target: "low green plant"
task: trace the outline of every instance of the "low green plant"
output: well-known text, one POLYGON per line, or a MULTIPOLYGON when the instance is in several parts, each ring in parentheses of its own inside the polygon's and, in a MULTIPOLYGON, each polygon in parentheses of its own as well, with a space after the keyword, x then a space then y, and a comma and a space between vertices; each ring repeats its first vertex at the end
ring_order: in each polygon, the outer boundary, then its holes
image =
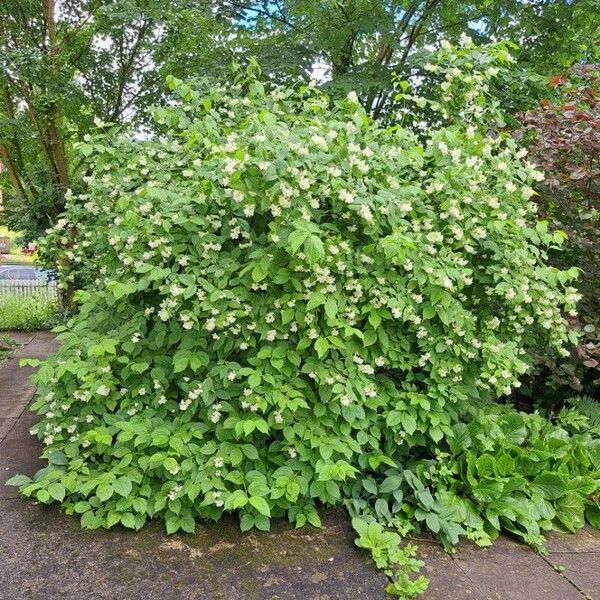
POLYGON ((0 335, 0 361, 4 360, 10 356, 11 352, 16 345, 16 342, 10 337, 6 335, 0 335))
POLYGON ((424 563, 416 558, 416 549, 412 544, 401 545, 402 539, 400 535, 392 531, 386 531, 383 526, 374 520, 366 520, 356 516, 352 521, 352 525, 358 536, 355 542, 357 546, 369 552, 376 566, 384 572, 391 581, 385 590, 392 595, 404 598, 414 598, 419 596, 427 589, 428 581, 423 575, 412 580, 411 575, 419 572, 424 563))
MULTIPOLYGON (((61 349, 38 370, 39 396, 33 406, 42 418, 35 427, 49 465, 32 478, 16 477, 23 494, 44 503, 58 502, 86 528, 123 526, 139 530, 150 518, 165 521, 167 532, 193 532, 197 520, 219 520, 227 511, 239 514, 241 529, 269 530, 271 518, 286 517, 297 526, 319 525, 319 505, 344 505, 355 520, 360 543, 392 578, 389 591, 406 597, 424 589, 423 579, 411 579, 419 566, 410 549, 398 550, 400 537, 415 529, 436 533, 449 550, 464 535, 486 545, 504 528, 539 547, 543 530, 559 526, 576 529, 596 511, 598 437, 584 429, 585 417, 572 420, 573 431, 496 404, 497 398, 510 393, 531 365, 528 350, 542 347, 565 353, 570 335, 564 316, 575 312, 574 270, 560 270, 546 263, 547 248, 560 246, 565 236, 534 220, 531 183, 540 176, 510 136, 488 134, 496 115, 488 84, 509 59, 502 45, 476 49, 466 40, 464 48, 442 50, 445 101, 430 104, 440 115, 440 126, 423 134, 398 126, 389 129, 370 120, 353 95, 335 103, 311 87, 265 89, 253 66, 225 86, 169 80, 178 100, 154 113, 163 134, 156 139, 136 140, 104 131, 80 148, 90 161, 89 194, 70 197, 66 214, 48 239, 56 247, 64 246, 63 277, 87 282, 79 297, 80 311, 58 335, 61 349)), ((429 102, 410 95, 404 86, 399 93, 406 102, 429 102)))
POLYGON ((580 413, 589 419, 590 423, 595 427, 600 428, 600 401, 589 396, 573 397, 567 402, 575 408, 578 413, 580 413))
POLYGON ((0 330, 32 330, 48 328, 56 324, 59 314, 58 303, 56 297, 51 296, 44 294, 35 294, 27 296, 19 296, 11 294, 0 294, 0 330))

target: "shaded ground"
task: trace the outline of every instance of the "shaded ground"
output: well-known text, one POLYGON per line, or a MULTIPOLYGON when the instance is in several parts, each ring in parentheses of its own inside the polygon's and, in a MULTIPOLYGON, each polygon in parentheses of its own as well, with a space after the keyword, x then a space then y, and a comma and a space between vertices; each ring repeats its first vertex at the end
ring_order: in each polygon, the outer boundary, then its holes
MULTIPOLYGON (((323 511, 323 529, 291 529, 286 522, 276 522, 270 534, 255 532, 241 535, 233 519, 199 528, 196 535, 167 536, 157 523, 136 534, 122 529, 91 532, 80 530, 77 518, 66 516, 57 509, 18 499, 16 490, 2 484, 16 472, 31 474, 40 466, 38 442, 27 433, 36 418, 25 411, 34 391, 28 380, 31 368, 18 368, 18 357, 44 357, 54 346, 52 335, 44 332, 36 334, 15 333, 10 335, 22 345, 12 358, 0 364, 0 557, 0 599, 69 600, 73 599, 174 600, 385 600, 385 579, 371 564, 370 559, 353 547, 353 536, 343 511, 336 510, 323 511)), ((542 557, 504 537, 485 552, 464 543, 455 557, 448 556, 431 540, 418 541, 420 554, 426 562, 425 573, 432 581, 424 600, 581 600, 586 597, 600 600, 600 531, 586 530, 577 535, 550 534, 548 557, 542 557)))

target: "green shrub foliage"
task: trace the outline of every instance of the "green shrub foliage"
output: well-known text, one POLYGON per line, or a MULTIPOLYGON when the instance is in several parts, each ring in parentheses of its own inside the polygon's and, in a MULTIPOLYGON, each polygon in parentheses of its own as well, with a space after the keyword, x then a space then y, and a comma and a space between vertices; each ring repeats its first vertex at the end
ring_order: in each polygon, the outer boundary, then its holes
MULTIPOLYGON (((219 520, 227 511, 239 514, 241 529, 269 529, 270 518, 286 516, 296 525, 319 525, 318 505, 346 505, 353 516, 361 547, 370 548, 379 564, 399 562, 415 567, 414 560, 391 549, 399 536, 386 536, 373 519, 406 532, 411 526, 431 530, 450 548, 463 533, 485 545, 503 526, 533 543, 540 543, 540 531, 558 521, 570 529, 581 527, 586 508, 598 516, 589 498, 597 489, 598 446, 591 433, 554 427, 542 418, 496 407, 493 400, 512 391, 529 367, 527 349, 551 346, 563 352, 568 332, 563 314, 574 311, 573 273, 545 265, 546 247, 560 244, 563 237, 532 221, 531 186, 538 173, 509 137, 488 135, 493 109, 487 101, 488 81, 497 75, 496 61, 507 60, 501 47, 477 50, 445 48, 447 104, 433 105, 447 121, 423 140, 403 126, 385 128, 371 122, 352 94, 335 104, 312 87, 266 90, 250 68, 225 86, 169 80, 178 100, 154 113, 165 134, 145 141, 102 133, 82 148, 94 161, 87 197, 71 198, 66 217, 53 235, 66 244, 69 258, 91 282, 80 296, 81 310, 60 336, 61 350, 39 370, 38 432, 50 464, 32 482, 21 480, 23 493, 44 502, 57 501, 80 516, 83 527, 142 527, 149 518, 165 520, 167 531, 194 531, 196 519, 219 520), (72 225, 78 230, 75 244, 68 242, 72 225)), ((405 579, 390 591, 407 594, 422 590, 422 581, 405 579)), ((404 89, 400 95, 408 105, 416 99, 404 89)))

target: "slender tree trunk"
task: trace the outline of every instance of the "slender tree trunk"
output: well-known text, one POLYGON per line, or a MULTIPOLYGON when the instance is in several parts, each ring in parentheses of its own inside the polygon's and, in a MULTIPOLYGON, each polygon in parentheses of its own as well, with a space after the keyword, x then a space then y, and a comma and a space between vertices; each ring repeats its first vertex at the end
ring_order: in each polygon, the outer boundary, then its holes
MULTIPOLYGON (((64 197, 64 193, 69 185, 69 176, 63 134, 61 129, 62 111, 58 105, 52 105, 49 112, 47 130, 47 137, 51 147, 56 168, 57 183, 61 189, 61 196, 64 197)), ((59 56, 60 51, 57 40, 57 31, 55 17, 55 0, 42 0, 42 5, 47 32, 51 62, 54 73, 58 78, 60 73, 59 56)))
POLYGON ((29 199, 27 192, 21 180, 7 147, 5 143, 0 143, 0 158, 3 165, 6 169, 10 180, 16 195, 22 202, 27 202, 29 199))

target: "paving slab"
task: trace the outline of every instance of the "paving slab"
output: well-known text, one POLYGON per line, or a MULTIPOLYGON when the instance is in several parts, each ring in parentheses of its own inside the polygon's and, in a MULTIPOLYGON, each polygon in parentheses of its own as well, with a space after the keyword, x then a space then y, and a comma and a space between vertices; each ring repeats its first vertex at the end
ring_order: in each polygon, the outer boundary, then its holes
POLYGON ((30 378, 34 371, 33 367, 19 367, 19 358, 11 358, 0 363, 0 416, 3 418, 17 418, 22 414, 30 402, 34 394, 35 390, 30 378))
POLYGON ((462 569, 474 583, 486 599, 495 600, 582 600, 583 596, 577 588, 559 573, 540 556, 531 551, 525 554, 514 555, 489 553, 479 557, 471 557, 467 560, 461 561, 460 556, 456 559, 461 562, 462 569))
POLYGON ((596 552, 568 553, 550 553, 547 559, 554 567, 560 570, 565 577, 585 595, 594 600, 600 599, 600 551, 596 552))
POLYGON ((487 600, 483 594, 469 576, 463 571, 459 562, 451 555, 445 552, 437 541, 432 539, 412 542, 417 544, 419 558, 425 562, 422 572, 430 581, 428 589, 422 598, 426 600, 487 600))
POLYGON ((45 359, 50 353, 54 352, 58 349, 58 345, 56 341, 56 336, 50 331, 41 331, 36 333, 34 338, 28 343, 16 349, 14 356, 17 358, 32 358, 45 359))
POLYGON ((228 600, 237 599, 259 600, 302 599, 328 600, 343 599, 385 600, 385 577, 373 568, 367 556, 353 548, 351 529, 342 511, 325 511, 322 529, 295 529, 279 520, 270 533, 255 532, 242 535, 232 518, 206 527, 199 527, 196 535, 167 536, 158 524, 149 525, 137 533, 120 530, 89 532, 80 529, 76 519, 67 517, 57 509, 13 500, 0 501, 0 507, 5 517, 0 525, 0 536, 3 541, 0 551, 0 597, 52 600, 60 598, 161 599, 172 598, 228 600))
POLYGON ((600 532, 588 526, 575 535, 568 533, 557 532, 553 531, 545 534, 547 542, 546 546, 549 553, 573 553, 600 552, 600 536, 596 535, 600 532))
POLYGON ((0 418, 0 443, 10 431, 16 422, 16 418, 0 418))
POLYGON ((0 331, 0 337, 6 336, 14 341, 19 345, 24 345, 30 343, 34 338, 37 332, 12 331, 0 331))

